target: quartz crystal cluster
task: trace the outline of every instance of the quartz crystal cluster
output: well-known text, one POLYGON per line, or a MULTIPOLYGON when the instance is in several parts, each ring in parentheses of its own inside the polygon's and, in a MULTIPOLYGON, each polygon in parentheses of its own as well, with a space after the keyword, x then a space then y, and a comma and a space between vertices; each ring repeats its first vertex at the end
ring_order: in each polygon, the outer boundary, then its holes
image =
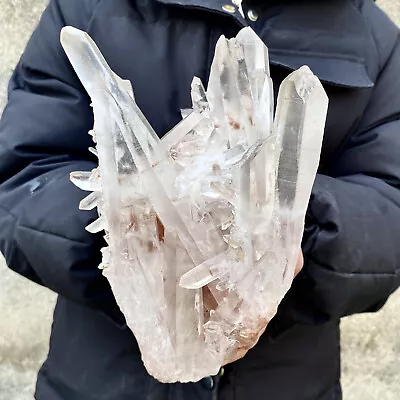
POLYGON ((317 77, 305 66, 290 74, 281 85, 274 119, 273 90, 269 70, 268 51, 261 39, 249 28, 243 28, 234 39, 219 38, 206 91, 199 78, 194 78, 191 89, 192 109, 183 111, 183 120, 160 140, 136 104, 131 84, 114 74, 88 34, 71 27, 62 29, 61 42, 76 72, 91 98, 94 112, 94 130, 89 132, 97 146, 88 149, 99 157, 99 167, 90 172, 73 172, 70 179, 78 188, 91 192, 79 205, 82 210, 98 209, 99 218, 85 229, 93 233, 104 231, 107 247, 102 249, 103 260, 100 266, 110 283, 117 302, 137 340, 148 372, 162 382, 186 382, 217 374, 221 366, 244 356, 257 342, 292 282, 303 231, 304 218, 319 160, 328 102, 327 97, 317 77))

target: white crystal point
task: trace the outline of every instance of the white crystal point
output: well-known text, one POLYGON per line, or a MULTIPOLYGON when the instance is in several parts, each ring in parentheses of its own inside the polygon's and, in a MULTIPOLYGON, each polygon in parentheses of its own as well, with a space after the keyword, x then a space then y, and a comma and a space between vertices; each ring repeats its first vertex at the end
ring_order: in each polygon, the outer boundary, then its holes
POLYGON ((207 260, 184 274, 181 278, 179 284, 182 287, 188 289, 199 289, 205 286, 214 281, 222 276, 227 273, 228 269, 232 264, 229 263, 228 253, 224 252, 211 259, 207 260))
POLYGON ((107 246, 108 247, 101 248, 102 257, 102 261, 99 266, 98 268, 102 270, 103 270, 109 267, 109 265, 111 262, 111 252, 109 247, 107 246))
POLYGON ((209 111, 209 104, 207 98, 205 89, 200 79, 201 78, 194 77, 192 82, 191 89, 193 109, 195 111, 198 113, 209 111))
POLYGON ((88 232, 93 233, 97 233, 107 229, 107 227, 105 219, 103 216, 100 216, 99 218, 94 221, 85 228, 88 232))
POLYGON ((141 119, 142 124, 141 129, 138 134, 146 135, 149 134, 147 146, 155 146, 160 140, 137 107, 133 97, 133 91, 131 85, 116 75, 109 66, 95 43, 87 33, 67 25, 61 30, 60 39, 65 52, 79 78, 90 96, 92 100, 93 107, 100 108, 94 103, 107 93, 111 97, 119 96, 120 106, 125 102, 136 108, 138 113, 137 117, 141 119), (147 131, 144 134, 143 130, 147 131))
POLYGON ((202 121, 203 117, 201 114, 193 112, 191 110, 190 114, 186 115, 187 116, 170 131, 163 136, 163 139, 160 145, 164 152, 164 157, 173 147, 177 145, 182 141, 183 141, 188 132, 192 131, 198 124, 202 121))
POLYGON ((62 28, 60 36, 61 43, 65 51, 82 83, 85 82, 85 87, 88 91, 95 90, 102 87, 106 82, 101 78, 106 74, 112 74, 112 73, 99 50, 89 35, 85 32, 70 26, 67 26, 62 28), (87 62, 86 63, 82 57, 89 57, 91 58, 86 58, 87 62))
POLYGON ((80 210, 88 210, 86 211, 92 210, 98 206, 99 201, 101 198, 101 193, 99 192, 92 192, 80 202, 79 207, 80 210))
POLYGON ((187 118, 191 113, 192 115, 193 110, 191 108, 189 109, 185 108, 187 109, 181 109, 181 115, 182 119, 183 119, 187 118))
POLYGON ((120 87, 124 88, 126 91, 132 98, 134 101, 134 94, 132 85, 130 81, 121 79, 119 76, 114 73, 114 76, 120 87))
MULTIPOLYGON (((299 109, 303 113, 299 117, 299 122, 296 143, 297 141, 299 149, 297 159, 297 174, 296 197, 297 205, 302 209, 306 208, 310 197, 312 186, 318 167, 324 129, 328 107, 328 98, 319 79, 315 76, 307 66, 303 66, 298 70, 294 72, 285 79, 281 86, 282 94, 278 100, 277 123, 277 129, 283 129, 289 125, 282 122, 280 113, 285 104, 289 108, 294 107, 301 101, 299 109), (288 97, 291 91, 293 97, 288 97)), ((288 151, 281 151, 280 164, 286 167, 290 162, 294 165, 293 159, 288 151)), ((293 137, 295 132, 292 130, 289 134, 293 137)), ((284 180, 289 177, 281 175, 284 180)), ((285 168, 280 169, 283 173, 285 168)))
POLYGON ((89 147, 89 151, 98 158, 98 153, 97 149, 93 147, 89 147))
POLYGON ((70 179, 72 183, 82 190, 87 191, 101 191, 101 184, 100 177, 98 169, 95 169, 90 172, 82 171, 70 172, 70 179))
POLYGON ((236 41, 242 45, 244 49, 244 58, 246 59, 246 63, 248 71, 252 74, 256 73, 258 71, 263 71, 268 77, 270 74, 270 69, 269 62, 268 49, 263 42, 259 36, 249 27, 245 27, 240 31, 236 37, 236 41))
POLYGON ((99 89, 94 85, 101 85, 108 82, 102 79, 103 75, 113 76, 113 80, 122 88, 134 99, 133 89, 130 81, 122 79, 117 75, 113 73, 95 43, 87 33, 71 26, 67 26, 62 28, 60 36, 61 43, 75 70, 82 82, 85 82, 85 88, 89 91, 99 89), (78 57, 81 55, 91 56, 90 62, 85 63, 78 57))
POLYGON ((192 109, 183 111, 184 119, 160 140, 136 104, 131 85, 113 72, 90 37, 83 32, 67 26, 61 33, 62 44, 74 68, 92 100, 95 125, 91 133, 97 146, 89 150, 99 158, 99 167, 91 172, 73 172, 70 180, 81 189, 93 192, 80 202, 80 209, 91 210, 97 206, 100 217, 85 228, 94 234, 103 230, 108 247, 103 248, 100 268, 109 281, 117 302, 138 342, 146 370, 161 382, 190 382, 216 374, 221 366, 244 356, 257 342, 291 284, 301 240, 305 212, 318 165, 327 107, 327 97, 320 83, 307 67, 303 67, 285 79, 279 92, 276 118, 273 124, 273 90, 269 71, 268 50, 259 37, 249 28, 245 28, 233 39, 219 38, 206 91, 199 78, 194 78, 191 87, 192 109))
POLYGON ((94 130, 91 130, 88 132, 90 136, 91 136, 94 143, 96 143, 96 134, 94 130))

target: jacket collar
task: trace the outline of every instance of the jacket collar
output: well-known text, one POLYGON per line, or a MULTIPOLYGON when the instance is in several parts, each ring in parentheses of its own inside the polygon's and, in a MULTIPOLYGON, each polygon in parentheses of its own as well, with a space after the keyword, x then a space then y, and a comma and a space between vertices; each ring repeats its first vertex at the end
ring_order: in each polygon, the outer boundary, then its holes
MULTIPOLYGON (((357 23, 360 27, 358 37, 360 44, 358 53, 352 51, 342 39, 344 30, 349 29, 353 32, 352 26, 347 25, 341 27, 340 35, 336 30, 336 26, 328 27, 325 33, 321 30, 330 40, 321 41, 322 34, 311 26, 310 32, 302 26, 302 22, 298 23, 299 27, 288 28, 285 21, 277 23, 267 31, 267 36, 262 31, 260 36, 268 43, 270 63, 293 71, 303 65, 309 65, 320 80, 338 86, 353 88, 365 88, 374 86, 374 82, 370 76, 376 76, 376 70, 369 74, 367 70, 368 61, 371 57, 369 42, 371 40, 367 34, 367 28, 361 15, 351 6, 346 6, 346 2, 351 3, 357 0, 345 0, 341 13, 351 19, 353 24, 357 23), (302 51, 292 50, 302 46, 302 51), (287 39, 282 43, 283 34, 287 39)), ((202 10, 225 16, 234 20, 241 28, 249 25, 240 13, 238 7, 233 3, 237 0, 156 0, 157 2, 173 6, 202 10)), ((280 4, 296 4, 296 2, 285 1, 281 0, 280 4)), ((316 6, 308 2, 308 8, 316 6)), ((307 21, 313 25, 313 20, 307 21)), ((334 0, 328 2, 335 4, 334 0)))
POLYGON ((235 0, 169 0, 155 0, 158 2, 163 4, 195 9, 200 9, 218 14, 227 16, 234 19, 239 25, 243 27, 248 26, 248 24, 239 11, 239 9, 235 0))

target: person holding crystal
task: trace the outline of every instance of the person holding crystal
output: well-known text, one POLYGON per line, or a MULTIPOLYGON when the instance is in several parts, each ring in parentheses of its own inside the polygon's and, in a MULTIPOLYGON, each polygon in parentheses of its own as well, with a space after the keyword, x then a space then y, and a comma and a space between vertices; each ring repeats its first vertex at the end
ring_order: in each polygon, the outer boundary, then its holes
MULTIPOLYGON (((217 399, 322 400, 340 400, 340 318, 351 314, 378 311, 400 284, 400 160, 400 78, 400 53, 399 30, 371 0, 283 1, 264 2, 256 0, 241 2, 186 0, 51 0, 12 76, 9 86, 9 99, 0 123, 0 247, 9 267, 29 279, 58 293, 48 358, 39 372, 35 398, 39 400, 217 399), (132 83, 135 100, 156 133, 161 137, 181 120, 181 110, 191 106, 190 85, 194 76, 207 83, 217 41, 221 35, 232 39, 245 27, 251 27, 269 48, 270 71, 276 97, 282 81, 293 71, 306 64, 319 79, 330 99, 319 166, 306 214, 302 245, 292 286, 255 346, 245 355, 237 354, 214 375, 189 383, 161 383, 148 374, 143 364, 137 342, 117 304, 108 282, 98 267, 104 242, 103 235, 93 235, 83 229, 96 219, 96 211, 82 212, 77 208, 84 194, 70 183, 69 176, 72 171, 88 171, 96 167, 96 157, 86 149, 94 145, 87 132, 93 128, 91 101, 61 46, 59 33, 67 24, 90 34, 112 69, 119 77, 132 83)), ((154 216, 161 238, 164 233, 158 220, 154 216)))

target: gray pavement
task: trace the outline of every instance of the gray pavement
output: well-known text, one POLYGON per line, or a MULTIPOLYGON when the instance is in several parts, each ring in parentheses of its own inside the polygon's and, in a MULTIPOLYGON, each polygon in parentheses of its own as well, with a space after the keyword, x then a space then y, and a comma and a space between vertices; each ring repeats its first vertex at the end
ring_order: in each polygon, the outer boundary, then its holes
MULTIPOLYGON (((0 400, 32 400, 36 373, 46 354, 51 323, 51 316, 55 300, 54 294, 18 276, 6 268, 4 261, 0 255, 0 400)), ((390 300, 383 310, 376 314, 354 316, 343 320, 342 327, 343 380, 345 400, 400 400, 400 310, 400 293, 396 293, 390 300)), ((4 105, 6 98, 5 91, 6 83, 19 56, 47 1, 43 0, 0 0, 0 24, 2 32, 0 36, 0 111, 4 105)), ((396 0, 377 1, 389 12, 393 19, 400 23, 400 2, 396 0)))

